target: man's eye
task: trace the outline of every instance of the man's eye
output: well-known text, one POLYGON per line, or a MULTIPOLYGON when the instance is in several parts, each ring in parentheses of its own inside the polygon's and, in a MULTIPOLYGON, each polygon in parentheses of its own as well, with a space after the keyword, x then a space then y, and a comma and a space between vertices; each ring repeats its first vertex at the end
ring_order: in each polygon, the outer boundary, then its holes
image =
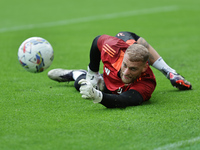
POLYGON ((137 69, 135 68, 131 68, 132 71, 135 71, 137 69))

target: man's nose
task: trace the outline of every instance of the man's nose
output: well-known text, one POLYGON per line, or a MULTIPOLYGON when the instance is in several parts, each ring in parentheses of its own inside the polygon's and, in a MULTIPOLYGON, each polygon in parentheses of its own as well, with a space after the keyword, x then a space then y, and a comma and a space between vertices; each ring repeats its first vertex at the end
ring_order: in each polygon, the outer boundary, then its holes
POLYGON ((125 68, 124 73, 124 75, 128 75, 130 70, 128 69, 130 68, 125 68))

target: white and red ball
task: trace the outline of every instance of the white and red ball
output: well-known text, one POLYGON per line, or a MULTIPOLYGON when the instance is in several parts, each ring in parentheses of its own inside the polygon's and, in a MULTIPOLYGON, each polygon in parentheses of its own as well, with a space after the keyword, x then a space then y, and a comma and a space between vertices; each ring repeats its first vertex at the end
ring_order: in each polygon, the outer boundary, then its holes
POLYGON ((24 41, 20 46, 18 50, 18 59, 23 68, 30 72, 35 73, 43 72, 45 70, 51 65, 54 58, 54 52, 52 47, 50 43, 46 40, 40 37, 31 37, 24 41))

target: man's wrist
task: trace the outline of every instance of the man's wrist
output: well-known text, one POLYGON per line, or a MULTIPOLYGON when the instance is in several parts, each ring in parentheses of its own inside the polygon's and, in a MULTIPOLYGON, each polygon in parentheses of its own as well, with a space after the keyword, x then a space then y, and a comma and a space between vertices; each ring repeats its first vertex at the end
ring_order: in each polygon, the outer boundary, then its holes
POLYGON ((91 70, 89 66, 88 67, 88 73, 92 75, 98 75, 99 74, 98 70, 97 72, 91 70))
POLYGON ((103 97, 103 93, 100 91, 93 88, 93 91, 94 89, 96 93, 93 101, 95 103, 100 103, 102 101, 103 97))

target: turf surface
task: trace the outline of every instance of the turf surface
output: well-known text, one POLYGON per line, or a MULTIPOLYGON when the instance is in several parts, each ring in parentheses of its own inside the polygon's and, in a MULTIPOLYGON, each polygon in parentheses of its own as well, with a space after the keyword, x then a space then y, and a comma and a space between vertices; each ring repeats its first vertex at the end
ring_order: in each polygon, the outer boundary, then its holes
POLYGON ((176 149, 200 149, 200 124, 199 79, 200 57, 199 48, 200 22, 199 18, 200 8, 200 1, 196 0, 166 0, 161 1, 153 0, 149 1, 147 0, 139 2, 130 0, 126 1, 91 1, 87 0, 83 1, 43 1, 31 1, 19 0, 17 1, 1 0, 0 5, 0 60, 1 64, 0 79, 0 150, 7 150, 22 149, 33 150, 38 149, 61 150, 65 149, 82 150, 97 149, 112 150, 124 150, 143 149, 147 150, 176 149), (57 83, 48 79, 47 72, 51 69, 57 68, 78 69, 86 69, 89 61, 89 51, 93 38, 98 35, 103 34, 114 35, 120 31, 132 31, 143 37, 155 48, 168 64, 176 70, 192 83, 194 89, 190 91, 179 91, 171 86, 168 80, 158 71, 153 68, 158 83, 155 91, 152 96, 151 100, 140 106, 123 109, 106 109, 104 106, 82 99, 80 95, 73 87, 73 82, 68 84, 64 83, 57 83), (17 52, 20 45, 24 40, 33 36, 39 36, 48 40, 52 45, 54 49, 55 58, 50 68, 44 72, 39 74, 33 74, 26 71, 20 66, 17 57, 17 52))

